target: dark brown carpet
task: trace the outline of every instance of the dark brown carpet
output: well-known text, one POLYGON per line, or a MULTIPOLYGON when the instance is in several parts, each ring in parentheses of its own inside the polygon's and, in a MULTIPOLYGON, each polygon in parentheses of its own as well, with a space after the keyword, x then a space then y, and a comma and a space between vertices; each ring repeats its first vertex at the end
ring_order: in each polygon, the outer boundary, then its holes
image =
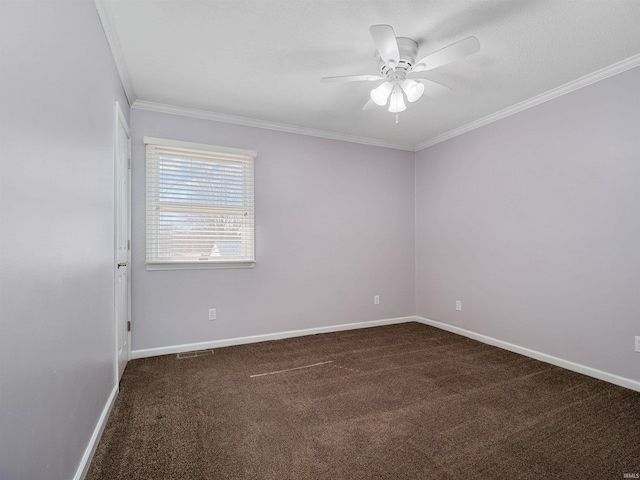
POLYGON ((623 479, 625 473, 640 473, 640 392, 629 390, 418 323, 403 324, 318 335, 218 349, 204 356, 180 359, 173 355, 131 361, 124 374, 121 389, 86 480, 127 479, 292 479, 623 479))

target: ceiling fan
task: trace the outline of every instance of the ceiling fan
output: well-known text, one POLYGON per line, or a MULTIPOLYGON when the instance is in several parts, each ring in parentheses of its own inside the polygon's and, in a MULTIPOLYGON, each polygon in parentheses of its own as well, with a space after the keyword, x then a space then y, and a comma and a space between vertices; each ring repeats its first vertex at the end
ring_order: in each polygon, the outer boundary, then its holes
POLYGON ((450 88, 430 80, 412 77, 415 74, 434 69, 458 60, 475 53, 481 48, 478 39, 472 36, 452 44, 428 55, 416 61, 419 47, 415 40, 403 37, 396 37, 393 28, 389 25, 372 25, 370 30, 376 49, 375 55, 378 63, 379 74, 349 75, 345 76, 323 77, 322 82, 385 81, 370 92, 371 100, 364 105, 363 110, 371 108, 375 105, 385 106, 389 103, 388 111, 396 114, 396 123, 398 123, 398 113, 405 110, 404 95, 409 102, 415 102, 424 95, 432 97, 439 97, 448 93, 450 88))

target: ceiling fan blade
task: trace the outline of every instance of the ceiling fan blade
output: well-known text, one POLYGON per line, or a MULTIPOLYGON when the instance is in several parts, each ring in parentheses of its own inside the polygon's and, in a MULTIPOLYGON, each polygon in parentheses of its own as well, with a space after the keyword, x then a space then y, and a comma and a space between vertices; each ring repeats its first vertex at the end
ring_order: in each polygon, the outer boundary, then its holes
POLYGON ((422 79, 418 78, 414 78, 414 80, 418 81, 425 86, 424 95, 428 96, 432 98, 439 98, 445 96, 452 91, 450 88, 446 86, 431 80, 422 79))
POLYGON ((349 76, 344 76, 324 77, 320 80, 325 83, 340 82, 346 82, 369 81, 373 81, 380 80, 384 78, 378 75, 347 75, 349 76))
POLYGON ((375 45, 378 52, 383 61, 386 63, 398 64, 400 57, 399 49, 396 37, 393 28, 389 25, 374 25, 369 28, 375 45))
POLYGON ((368 110, 372 109, 376 107, 376 105, 370 98, 367 103, 362 107, 362 110, 368 110))
POLYGON ((480 50, 480 45, 478 39, 472 36, 448 46, 428 55, 417 61, 412 70, 414 72, 419 72, 434 69, 453 62, 475 53, 480 50))

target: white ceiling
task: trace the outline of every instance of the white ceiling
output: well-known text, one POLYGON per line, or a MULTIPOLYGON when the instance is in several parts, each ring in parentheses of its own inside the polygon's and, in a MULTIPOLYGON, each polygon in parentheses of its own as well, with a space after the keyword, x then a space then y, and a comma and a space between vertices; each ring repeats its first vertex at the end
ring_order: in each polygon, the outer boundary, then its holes
POLYGON ((540 100, 640 63, 640 1, 636 0, 351 0, 95 0, 130 101, 143 108, 160 109, 159 104, 181 107, 177 112, 193 114, 240 123, 410 149, 420 148, 515 110, 538 95, 540 100), (397 36, 414 38, 420 45, 418 58, 471 35, 478 37, 482 48, 477 54, 420 75, 454 89, 445 99, 424 98, 408 106, 395 126, 394 115, 382 107, 361 111, 375 82, 321 84, 320 77, 356 74, 378 73, 369 26, 376 24, 392 24, 397 36))

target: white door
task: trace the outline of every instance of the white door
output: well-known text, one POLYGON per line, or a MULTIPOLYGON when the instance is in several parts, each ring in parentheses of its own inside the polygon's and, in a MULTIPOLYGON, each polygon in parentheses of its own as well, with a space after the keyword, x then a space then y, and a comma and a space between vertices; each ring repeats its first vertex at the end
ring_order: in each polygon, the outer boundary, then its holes
POLYGON ((115 238, 115 303, 116 347, 117 360, 116 381, 119 382, 130 356, 130 285, 129 280, 130 248, 130 133, 126 120, 118 103, 116 101, 116 133, 115 156, 115 238))

